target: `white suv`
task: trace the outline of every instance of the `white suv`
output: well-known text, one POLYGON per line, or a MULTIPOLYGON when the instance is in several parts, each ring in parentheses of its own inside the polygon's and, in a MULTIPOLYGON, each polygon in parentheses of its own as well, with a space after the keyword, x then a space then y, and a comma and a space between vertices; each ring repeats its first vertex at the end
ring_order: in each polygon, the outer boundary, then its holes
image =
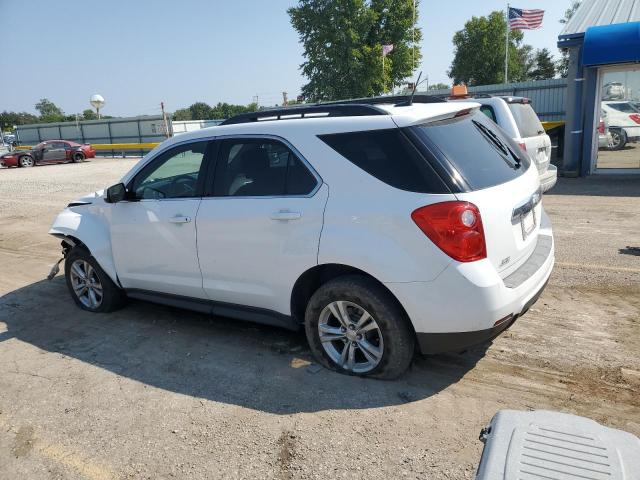
POLYGON ((471 103, 405 103, 363 104, 325 104, 240 115, 219 126, 188 133, 168 140, 146 156, 117 185, 69 204, 53 223, 50 233, 62 239, 67 284, 74 301, 85 310, 103 313, 118 308, 129 297, 293 329, 304 326, 312 352, 321 364, 344 373, 392 378, 401 374, 410 364, 416 345, 422 353, 459 351, 497 336, 536 301, 551 274, 555 254, 551 226, 542 206, 537 171, 517 145, 471 103))

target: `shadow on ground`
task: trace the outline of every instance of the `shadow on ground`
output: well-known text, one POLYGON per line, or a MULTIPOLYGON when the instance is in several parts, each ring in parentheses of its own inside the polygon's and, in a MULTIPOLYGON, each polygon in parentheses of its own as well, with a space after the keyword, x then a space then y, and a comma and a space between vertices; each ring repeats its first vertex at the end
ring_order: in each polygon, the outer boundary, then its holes
POLYGON ((484 354, 488 345, 479 346, 463 354, 442 355, 416 358, 410 371, 397 381, 381 381, 344 376, 322 369, 314 373, 307 367, 311 357, 303 334, 228 319, 218 318, 142 302, 132 302, 122 310, 109 314, 93 314, 78 309, 69 297, 63 277, 59 276, 50 282, 40 281, 0 297, 0 321, 7 324, 7 331, 0 334, 0 343, 14 338, 50 352, 57 352, 151 386, 179 393, 278 414, 341 409, 373 408, 410 402, 431 396, 462 378, 484 354))
POLYGON ((599 174, 586 177, 574 178, 569 178, 563 177, 559 178, 556 186, 544 195, 561 195, 594 196, 629 197, 640 197, 640 174, 627 175, 625 174, 599 174))

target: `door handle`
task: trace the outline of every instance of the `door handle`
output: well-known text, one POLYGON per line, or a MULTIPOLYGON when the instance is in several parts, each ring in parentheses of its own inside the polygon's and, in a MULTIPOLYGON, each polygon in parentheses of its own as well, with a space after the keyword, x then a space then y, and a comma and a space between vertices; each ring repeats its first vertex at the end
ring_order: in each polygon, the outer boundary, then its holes
POLYGON ((285 210, 280 210, 280 211, 272 213, 270 218, 273 220, 286 221, 292 220, 296 220, 301 218, 302 214, 301 212, 296 212, 285 210))
POLYGON ((176 215, 176 216, 169 218, 169 222, 174 224, 189 223, 191 222, 191 218, 187 216, 182 216, 176 215))

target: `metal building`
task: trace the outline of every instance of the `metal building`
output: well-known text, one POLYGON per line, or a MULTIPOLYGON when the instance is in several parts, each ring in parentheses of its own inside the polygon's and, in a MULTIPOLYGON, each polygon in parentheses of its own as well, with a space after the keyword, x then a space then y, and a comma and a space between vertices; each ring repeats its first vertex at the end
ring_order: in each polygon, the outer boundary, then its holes
MULTIPOLYGON (((467 87, 470 94, 482 94, 512 96, 520 96, 529 98, 532 106, 539 117, 543 121, 553 121, 564 120, 565 116, 566 80, 562 79, 554 79, 507 83, 509 84, 497 84, 467 87)), ((445 97, 450 96, 451 90, 448 88, 443 90, 430 90, 420 91, 419 93, 445 97)))
POLYGON ((569 65, 567 81, 565 147, 561 170, 567 176, 588 175, 594 173, 640 173, 640 59, 640 0, 584 0, 559 35, 558 47, 568 51, 569 65))

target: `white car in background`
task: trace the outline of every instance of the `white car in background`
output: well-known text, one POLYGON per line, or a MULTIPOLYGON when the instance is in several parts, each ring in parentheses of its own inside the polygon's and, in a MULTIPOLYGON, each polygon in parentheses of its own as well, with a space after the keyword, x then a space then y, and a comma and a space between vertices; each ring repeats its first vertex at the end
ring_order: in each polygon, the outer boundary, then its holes
POLYGON ((406 97, 388 97, 365 103, 320 104, 239 115, 220 125, 170 138, 143 158, 117 185, 70 203, 56 218, 49 233, 61 239, 68 290, 78 307, 95 313, 116 310, 129 297, 293 329, 304 328, 314 357, 322 364, 343 373, 394 378, 409 366, 416 346, 423 353, 458 351, 496 336, 530 308, 544 289, 554 265, 554 242, 550 223, 542 205, 538 170, 514 141, 481 112, 477 103, 409 102, 406 97))
POLYGON ((612 138, 611 150, 617 150, 622 149, 627 143, 640 141, 640 113, 630 101, 603 101, 601 104, 601 116, 607 121, 612 138))
POLYGON ((541 186, 543 192, 550 190, 557 182, 557 167, 550 163, 551 153, 551 141, 527 98, 511 96, 500 96, 479 95, 453 101, 471 101, 481 103, 480 111, 490 118, 504 130, 534 161, 539 173, 541 186))

